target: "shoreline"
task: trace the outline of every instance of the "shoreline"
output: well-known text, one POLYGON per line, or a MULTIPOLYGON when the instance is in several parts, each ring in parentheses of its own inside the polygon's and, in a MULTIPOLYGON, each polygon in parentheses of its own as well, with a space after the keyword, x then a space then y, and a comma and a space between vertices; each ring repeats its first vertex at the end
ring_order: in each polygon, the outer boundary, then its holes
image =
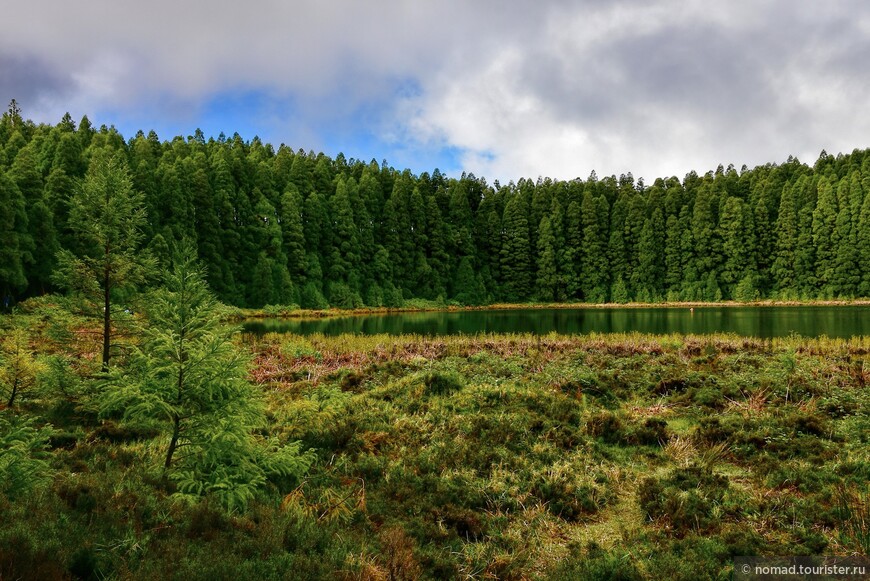
POLYGON ((383 315, 400 313, 493 311, 498 310, 543 310, 556 309, 569 310, 592 309, 642 309, 661 308, 676 309, 752 307, 820 307, 843 306, 870 306, 870 299, 800 301, 796 300, 769 300, 745 302, 731 301, 709 302, 671 302, 649 303, 636 302, 622 303, 496 303, 488 305, 470 306, 449 305, 441 306, 434 305, 399 307, 367 307, 351 309, 332 308, 323 310, 297 309, 290 310, 238 309, 229 308, 235 311, 231 317, 238 320, 269 319, 322 318, 348 316, 383 315))

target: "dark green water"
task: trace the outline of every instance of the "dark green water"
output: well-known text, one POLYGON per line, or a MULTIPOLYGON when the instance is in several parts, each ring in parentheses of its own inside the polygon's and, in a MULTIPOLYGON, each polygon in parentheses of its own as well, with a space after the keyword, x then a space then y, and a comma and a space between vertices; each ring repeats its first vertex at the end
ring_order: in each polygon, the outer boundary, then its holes
POLYGON ((454 312, 425 312, 304 319, 272 319, 249 321, 244 324, 245 330, 253 333, 280 332, 302 334, 322 333, 328 335, 351 334, 407 334, 440 335, 490 333, 525 333, 546 334, 552 332, 567 334, 639 332, 657 334, 700 334, 725 333, 766 338, 797 334, 808 337, 822 336, 846 338, 858 335, 870 335, 870 306, 778 306, 774 307, 696 307, 693 312, 687 307, 670 308, 528 309, 454 312))

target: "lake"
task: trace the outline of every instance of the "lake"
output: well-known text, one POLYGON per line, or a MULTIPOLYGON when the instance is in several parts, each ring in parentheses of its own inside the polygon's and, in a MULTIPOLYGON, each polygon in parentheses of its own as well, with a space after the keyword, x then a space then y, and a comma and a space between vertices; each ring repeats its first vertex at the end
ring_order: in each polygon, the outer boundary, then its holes
POLYGON ((245 331, 258 334, 270 332, 305 334, 322 333, 327 335, 352 334, 400 334, 445 335, 491 333, 523 333, 546 334, 553 332, 564 334, 608 333, 697 334, 726 333, 763 338, 780 337, 796 334, 808 337, 827 336, 841 338, 870 334, 870 306, 783 306, 713 307, 684 307, 525 309, 442 312, 413 312, 316 318, 248 320, 243 325, 245 331))

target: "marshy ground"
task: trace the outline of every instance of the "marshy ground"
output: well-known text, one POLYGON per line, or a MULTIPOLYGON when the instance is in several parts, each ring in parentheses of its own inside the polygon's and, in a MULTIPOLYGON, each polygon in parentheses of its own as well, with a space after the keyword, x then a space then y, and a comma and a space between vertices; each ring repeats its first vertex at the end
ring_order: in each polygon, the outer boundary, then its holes
POLYGON ((181 504, 152 467, 164 443, 146 428, 94 416, 87 408, 86 339, 43 348, 72 362, 54 382, 22 402, 21 411, 55 425, 50 461, 55 474, 45 491, 14 501, 0 499, 0 577, 156 578, 533 579, 674 579, 729 578, 733 555, 867 555, 870 550, 870 340, 785 339, 764 341, 730 336, 560 335, 398 336, 308 336, 269 334, 239 336, 238 345, 252 356, 250 378, 267 400, 269 424, 261 430, 315 450, 318 460, 302 481, 273 481, 247 511, 229 514, 208 502, 181 504))

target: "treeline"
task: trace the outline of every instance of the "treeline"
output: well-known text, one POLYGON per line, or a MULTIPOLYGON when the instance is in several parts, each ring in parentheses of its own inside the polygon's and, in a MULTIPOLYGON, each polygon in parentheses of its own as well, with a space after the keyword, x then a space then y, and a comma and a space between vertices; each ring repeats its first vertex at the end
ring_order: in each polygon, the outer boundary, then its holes
POLYGON ((8 301, 56 290, 52 282, 59 249, 76 249, 76 234, 68 226, 70 199, 99 150, 122 152, 135 188, 144 194, 147 214, 145 244, 158 259, 166 260, 174 240, 193 239, 211 287, 222 301, 239 306, 294 304, 307 308, 400 305, 413 298, 469 304, 539 300, 600 302, 850 298, 870 296, 870 149, 833 157, 823 152, 812 168, 790 157, 787 162, 737 171, 731 166, 706 173, 656 179, 650 186, 628 175, 560 181, 545 179, 490 184, 472 174, 450 179, 436 170, 418 176, 381 164, 278 147, 238 136, 206 140, 201 132, 162 142, 153 131, 127 140, 113 128, 94 128, 85 116, 77 125, 67 114, 56 126, 25 121, 14 102, 0 120, 0 294, 8 301))

